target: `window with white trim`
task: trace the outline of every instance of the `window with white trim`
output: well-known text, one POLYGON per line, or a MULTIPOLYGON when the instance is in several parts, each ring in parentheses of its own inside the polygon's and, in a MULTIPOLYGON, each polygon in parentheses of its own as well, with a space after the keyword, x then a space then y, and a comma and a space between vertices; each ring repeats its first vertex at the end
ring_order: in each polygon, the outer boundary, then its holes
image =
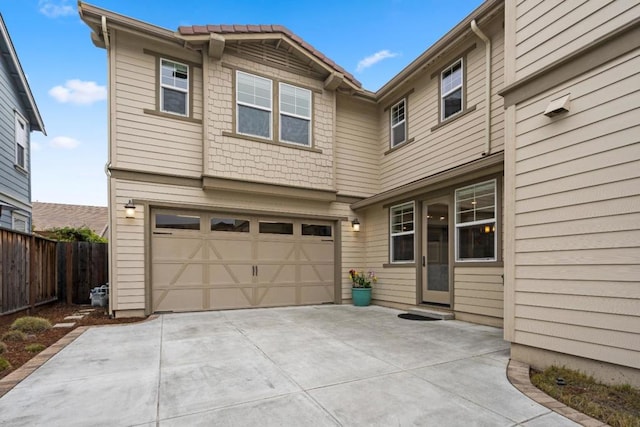
POLYGON ((414 261, 414 235, 415 231, 414 222, 414 203, 410 202, 394 206, 390 208, 390 261, 393 263, 408 263, 414 261))
POLYGON ((456 261, 495 261, 497 243, 496 222, 497 212, 496 180, 490 180, 455 190, 455 209, 456 215, 455 219, 456 233, 456 261))
POLYGON ((312 95, 310 90, 301 88, 281 82, 279 85, 280 131, 280 141, 310 146, 311 144, 311 103, 312 95))
POLYGON ((28 128, 27 121, 24 119, 16 112, 15 117, 15 164, 20 167, 26 170, 27 169, 28 143, 28 128))
POLYGON ((268 139, 272 139, 272 81, 268 79, 246 73, 237 70, 236 79, 236 101, 237 105, 236 114, 236 133, 243 134, 268 139))
POLYGON ((160 87, 160 110, 167 113, 185 116, 189 115, 188 107, 189 105, 189 66, 185 64, 161 58, 160 59, 161 76, 160 87))
POLYGON ((406 141, 406 99, 403 99, 391 107, 390 112, 391 136, 391 148, 403 143, 406 141))
POLYGON ((440 92, 441 96, 441 120, 445 120, 461 112, 463 108, 463 60, 460 59, 449 67, 442 71, 441 76, 441 88, 440 92))
POLYGON ((19 213, 13 212, 12 215, 12 226, 13 230, 19 231, 21 232, 28 233, 28 217, 19 213))

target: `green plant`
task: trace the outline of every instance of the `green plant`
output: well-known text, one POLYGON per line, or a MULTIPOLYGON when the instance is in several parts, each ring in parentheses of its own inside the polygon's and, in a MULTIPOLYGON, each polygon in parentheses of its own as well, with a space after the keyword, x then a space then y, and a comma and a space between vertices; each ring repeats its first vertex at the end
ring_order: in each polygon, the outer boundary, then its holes
POLYGON ((352 286, 356 288, 371 288, 371 284, 377 282, 377 278, 374 272, 370 271, 365 275, 364 271, 358 272, 352 268, 349 272, 349 275, 352 282, 352 286))
POLYGON ((36 353, 40 352, 46 348, 46 346, 42 344, 37 343, 33 343, 26 346, 25 345, 25 350, 31 353, 36 353))
POLYGON ((10 328, 12 330, 17 330, 21 331, 25 333, 36 333, 44 331, 50 329, 52 325, 47 319, 39 317, 26 316, 17 319, 13 322, 10 328))
POLYGON ((10 330, 3 334, 1 338, 4 341, 23 341, 27 338, 25 333, 21 331, 17 330, 10 330))
POLYGON ((58 241, 71 242, 77 241, 82 242, 107 243, 107 239, 98 235, 89 228, 87 227, 59 227, 46 230, 45 229, 47 236, 58 241))
POLYGON ((0 357, 0 372, 3 372, 4 370, 11 369, 11 364, 4 358, 0 357))
POLYGON ((7 351, 7 347, 5 343, 0 341, 0 355, 7 351))

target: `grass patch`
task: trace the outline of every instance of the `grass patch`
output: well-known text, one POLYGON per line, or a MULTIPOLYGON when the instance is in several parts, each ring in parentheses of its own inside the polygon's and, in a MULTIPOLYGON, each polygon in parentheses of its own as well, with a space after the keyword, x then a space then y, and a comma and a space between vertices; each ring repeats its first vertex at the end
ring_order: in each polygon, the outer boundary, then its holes
POLYGON ((10 329, 14 330, 18 330, 27 333, 36 333, 44 331, 50 329, 52 326, 50 322, 46 319, 41 317, 25 316, 17 319, 11 325, 10 329))
POLYGON ((0 372, 2 372, 8 369, 11 369, 11 364, 4 358, 0 357, 0 372))
POLYGON ((28 338, 24 332, 17 330, 10 330, 5 333, 1 336, 2 341, 24 341, 28 338))
POLYGON ((37 343, 33 343, 26 346, 25 345, 25 350, 31 353, 38 353, 45 349, 46 347, 45 345, 37 343))
POLYGON ((579 411, 614 427, 640 427, 640 391, 628 385, 609 386, 596 382, 592 377, 566 368, 551 367, 543 371, 532 371, 531 378, 532 383, 538 388, 557 400, 579 411), (566 385, 562 386, 557 384, 559 378, 563 378, 566 385))

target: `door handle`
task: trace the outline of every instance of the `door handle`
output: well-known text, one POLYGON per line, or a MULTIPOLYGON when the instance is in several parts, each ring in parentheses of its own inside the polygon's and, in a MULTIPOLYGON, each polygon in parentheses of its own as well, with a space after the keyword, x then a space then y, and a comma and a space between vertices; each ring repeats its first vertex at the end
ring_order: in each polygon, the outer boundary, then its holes
POLYGON ((426 266, 426 258, 423 254, 422 259, 422 265, 423 267, 426 266))
POLYGON ((255 276, 256 274, 255 269, 255 265, 252 265, 252 276, 255 276))

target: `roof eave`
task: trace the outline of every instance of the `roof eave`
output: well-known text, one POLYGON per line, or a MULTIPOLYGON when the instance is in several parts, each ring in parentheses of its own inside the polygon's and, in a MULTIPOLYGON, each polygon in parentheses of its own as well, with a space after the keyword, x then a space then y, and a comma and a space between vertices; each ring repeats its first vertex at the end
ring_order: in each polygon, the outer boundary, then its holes
POLYGON ((485 18, 493 15, 493 13, 503 6, 504 0, 487 0, 467 16, 423 53, 413 61, 379 89, 375 94, 377 99, 381 100, 390 93, 398 86, 415 75, 420 69, 434 59, 449 46, 468 34, 472 32, 470 27, 471 23, 474 19, 479 23, 485 18))
POLYGON ((39 131, 45 135, 46 133, 44 123, 23 70, 3 18, 0 13, 0 33, 6 41, 11 59, 11 64, 15 69, 28 104, 27 108, 31 113, 29 119, 31 130, 39 131))

